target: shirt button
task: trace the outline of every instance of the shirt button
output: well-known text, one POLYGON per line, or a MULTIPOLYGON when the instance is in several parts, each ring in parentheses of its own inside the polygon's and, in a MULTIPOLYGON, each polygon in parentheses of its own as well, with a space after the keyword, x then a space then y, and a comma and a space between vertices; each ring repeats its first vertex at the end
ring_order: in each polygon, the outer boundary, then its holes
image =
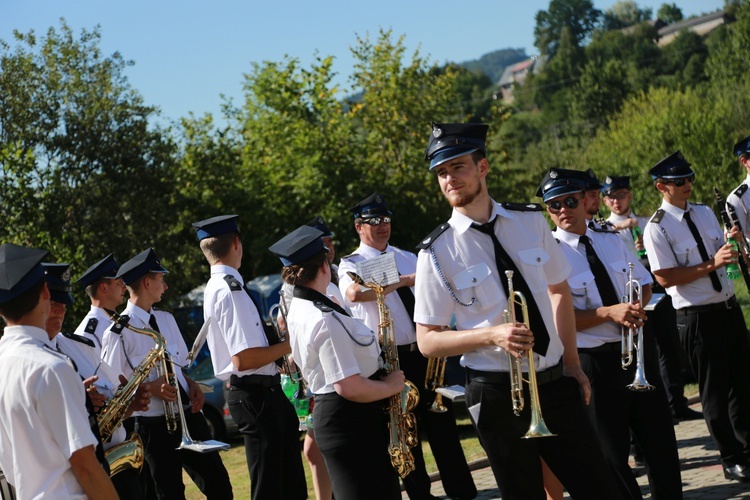
POLYGON ((539 257, 537 257, 536 261, 539 262, 541 262, 541 258, 539 257))
POLYGON ((472 281, 474 283, 478 282, 477 281, 477 280, 476 278, 472 278, 471 282, 472 281))

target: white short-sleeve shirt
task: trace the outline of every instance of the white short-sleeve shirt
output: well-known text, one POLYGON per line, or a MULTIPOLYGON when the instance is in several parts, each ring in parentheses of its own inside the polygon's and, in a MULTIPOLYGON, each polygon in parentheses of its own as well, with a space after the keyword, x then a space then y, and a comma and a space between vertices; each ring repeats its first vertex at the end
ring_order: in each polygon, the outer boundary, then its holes
MULTIPOLYGON (((631 212, 628 216, 611 213, 607 220, 614 225, 621 223, 628 219, 636 219, 638 222, 638 226, 643 232, 649 219, 645 217, 640 217, 631 212)), ((617 231, 617 234, 631 253, 637 258, 639 258, 635 243, 635 239, 631 229, 625 229, 617 231)))
MULTIPOLYGON (((115 333, 110 325, 105 332, 103 340, 102 360, 114 371, 118 371, 130 379, 135 369, 155 346, 155 341, 149 336, 135 332, 125 327, 121 334, 115 333)), ((150 315, 153 313, 166 344, 165 347, 175 365, 173 370, 180 385, 189 393, 187 382, 180 367, 186 365, 188 349, 172 314, 165 311, 153 309, 149 313, 128 300, 127 305, 122 314, 129 316, 129 324, 137 328, 151 328, 149 323, 150 315)), ((141 412, 135 412, 133 416, 159 416, 164 415, 164 406, 163 401, 152 397, 148 410, 141 412)), ((158 369, 161 365, 157 363, 146 378, 148 382, 156 380, 159 376, 158 369)))
POLYGON ((359 374, 367 379, 379 369, 379 356, 380 348, 374 333, 359 320, 339 313, 321 304, 317 305, 311 301, 295 297, 291 302, 287 318, 293 357, 299 366, 310 390, 315 394, 326 394, 335 392, 334 383, 353 375, 359 374))
POLYGON ((240 283, 244 283, 242 277, 236 269, 225 265, 212 265, 211 275, 204 292, 204 320, 211 317, 207 339, 216 378, 227 381, 232 374, 242 376, 252 374, 273 375, 279 372, 275 363, 270 363, 260 368, 242 371, 236 370, 231 357, 247 349, 269 346, 268 341, 263 330, 260 315, 251 298, 241 286, 236 290, 231 288, 225 277, 230 276, 240 283))
MULTIPOLYGON (((685 211, 664 201, 660 208, 663 212, 658 211, 646 226, 644 233, 644 241, 652 273, 664 269, 693 266, 705 262, 699 252, 697 243, 684 218, 685 211)), ((689 283, 666 288, 667 293, 672 297, 675 310, 690 306, 704 305, 726 301, 734 295, 734 284, 726 277, 726 269, 722 267, 716 271, 722 286, 720 293, 714 290, 709 275, 701 277, 689 283)), ((725 243, 722 229, 711 209, 704 205, 688 204, 687 209, 691 214, 691 219, 700 233, 709 258, 713 257, 725 243)))
MULTIPOLYGON (((586 233, 600 261, 604 264, 618 298, 624 295, 629 277, 629 263, 633 263, 633 278, 643 286, 649 285, 653 282, 650 274, 643 266, 636 257, 631 254, 616 233, 607 233, 587 229, 586 233)), ((587 259, 585 246, 579 242, 581 236, 558 228, 553 233, 560 242, 561 248, 572 268, 568 281, 573 297, 574 310, 589 310, 604 306, 598 287, 587 259)), ((621 338, 621 326, 611 321, 603 323, 577 332, 577 347, 582 348, 593 348, 609 342, 619 342, 621 338)))
POLYGON ((726 197, 726 204, 732 206, 736 214, 742 230, 746 236, 750 235, 750 174, 748 174, 744 181, 733 191, 726 197))
MULTIPOLYGON (((372 330, 377 330, 379 322, 377 301, 359 302, 351 302, 346 297, 346 291, 354 281, 348 276, 347 271, 356 272, 356 263, 379 256, 386 252, 395 254, 396 265, 401 276, 416 273, 417 258, 414 254, 389 245, 388 245, 384 253, 361 242, 354 254, 343 257, 339 265, 339 287, 343 290, 345 303, 352 311, 352 316, 361 320, 372 330)), ((416 342, 416 335, 414 322, 408 313, 398 293, 394 291, 386 295, 385 301, 386 305, 390 309, 394 324, 394 328, 397 345, 404 345, 416 342)), ((414 294, 414 288, 410 289, 414 294)))
POLYGON ((0 466, 16 489, 17 498, 82 499, 86 497, 71 468, 69 460, 73 453, 88 446, 96 446, 97 441, 89 426, 82 381, 67 358, 56 351, 44 330, 28 326, 5 327, 5 333, 0 342, 0 444, 0 466))
MULTIPOLYGON (((417 264, 415 321, 426 325, 449 326, 454 314, 458 331, 503 324, 503 311, 508 307, 507 298, 500 280, 506 280, 505 274, 500 277, 495 263, 494 248, 489 236, 471 228, 473 220, 454 210, 447 229, 437 237, 429 248, 420 251, 417 264)), ((490 219, 498 218, 494 226, 496 236, 523 275, 539 308, 550 336, 550 343, 545 357, 534 354, 537 370, 543 370, 557 364, 563 353, 563 346, 556 331, 551 303, 548 293, 548 285, 564 282, 570 271, 570 266, 552 235, 548 223, 539 211, 523 211, 507 209, 495 202, 490 219)), ((466 367, 486 371, 509 371, 508 353, 498 347, 487 347, 464 353, 460 362, 466 367)), ((534 324, 529 327, 534 332, 534 324)))

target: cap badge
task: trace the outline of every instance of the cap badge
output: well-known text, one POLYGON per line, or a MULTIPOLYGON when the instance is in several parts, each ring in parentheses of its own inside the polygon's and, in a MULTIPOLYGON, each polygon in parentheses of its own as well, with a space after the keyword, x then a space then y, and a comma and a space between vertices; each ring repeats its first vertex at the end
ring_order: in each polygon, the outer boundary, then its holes
POLYGON ((551 170, 549 174, 549 177, 552 179, 556 179, 558 176, 558 174, 556 170, 551 170))
POLYGON ((607 178, 606 176, 605 183, 610 184, 614 183, 612 178, 608 176, 607 178))
POLYGON ((61 277, 63 281, 67 281, 70 280, 70 273, 69 271, 65 271, 62 275, 61 277))
POLYGON ((436 139, 442 136, 443 132, 441 128, 437 127, 434 127, 432 133, 433 135, 436 139))

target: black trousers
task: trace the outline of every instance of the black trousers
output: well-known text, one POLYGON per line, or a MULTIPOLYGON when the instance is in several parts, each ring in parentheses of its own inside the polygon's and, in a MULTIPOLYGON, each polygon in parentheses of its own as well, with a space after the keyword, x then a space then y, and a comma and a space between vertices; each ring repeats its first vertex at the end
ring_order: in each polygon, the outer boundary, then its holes
MULTIPOLYGON (((634 350, 633 361, 626 371, 621 368, 621 347, 619 341, 590 350, 579 349, 579 357, 584 371, 589 378, 592 388, 592 394, 587 413, 600 441, 603 453, 624 498, 642 499, 640 488, 628 463, 631 429, 634 438, 642 450, 646 465, 652 498, 669 500, 682 498, 681 474, 675 434, 665 392, 660 380, 648 381, 656 388, 649 392, 632 392, 626 386, 634 381, 637 361, 634 350)), ((651 358, 652 365, 658 364, 654 354, 653 348, 651 358)), ((649 336, 650 344, 654 347, 654 338, 649 336)))
POLYGON ((211 440, 210 431, 202 413, 193 413, 188 410, 185 414, 185 422, 179 423, 177 432, 171 434, 167 430, 165 417, 137 417, 136 421, 137 429, 143 441, 146 457, 156 489, 157 498, 171 500, 185 498, 182 470, 184 468, 201 492, 209 499, 233 499, 231 483, 218 451, 206 453, 199 453, 187 450, 176 450, 181 441, 181 425, 186 424, 192 438, 201 441, 211 440))
POLYGON ((368 403, 358 403, 347 400, 335 393, 315 396, 315 439, 324 457, 332 483, 333 491, 336 500, 395 500, 401 498, 397 474, 391 463, 388 451, 389 436, 388 431, 388 420, 385 400, 368 403))
POLYGON ((251 499, 256 500, 276 499, 283 500, 295 500, 307 498, 307 489, 300 448, 299 420, 293 407, 284 394, 279 383, 268 386, 257 384, 231 384, 228 403, 231 414, 244 438, 247 462, 251 481, 251 499))
POLYGON ((677 324, 680 337, 698 381, 704 416, 709 431, 719 451, 724 467, 747 463, 750 458, 750 344, 743 316, 739 304, 730 309, 694 313, 684 309, 677 311, 677 324))
POLYGON ((605 462, 599 443, 587 417, 577 381, 571 378, 563 377, 539 386, 539 396, 543 417, 549 429, 558 436, 528 439, 521 439, 529 428, 530 418, 528 386, 524 383, 525 408, 519 416, 514 416, 509 384, 494 384, 471 381, 471 377, 467 376, 467 405, 470 409, 479 403, 478 420, 472 412, 472 420, 476 428, 482 445, 486 452, 503 500, 545 500, 540 457, 544 460, 566 488, 573 499, 620 499, 621 495, 605 462))
POLYGON ((447 410, 444 414, 428 411, 435 398, 435 393, 425 389, 425 378, 428 360, 417 350, 410 350, 409 346, 403 347, 399 346, 398 350, 400 366, 408 380, 412 382, 419 390, 420 400, 414 412, 417 419, 417 431, 420 444, 412 449, 416 469, 403 479, 405 488, 411 500, 431 499, 430 492, 431 482, 426 470, 421 444, 422 440, 426 435, 438 468, 446 495, 452 498, 474 498, 478 493, 461 446, 457 428, 455 414, 450 400, 443 398, 443 403, 447 410))
POLYGON ((676 314, 671 297, 667 295, 660 302, 654 310, 647 313, 648 319, 644 326, 645 335, 653 337, 657 348, 658 366, 659 373, 648 379, 654 385, 656 381, 656 376, 660 376, 666 391, 669 405, 672 411, 679 411, 687 408, 687 400, 684 395, 684 382, 681 359, 684 355, 676 325, 676 314))

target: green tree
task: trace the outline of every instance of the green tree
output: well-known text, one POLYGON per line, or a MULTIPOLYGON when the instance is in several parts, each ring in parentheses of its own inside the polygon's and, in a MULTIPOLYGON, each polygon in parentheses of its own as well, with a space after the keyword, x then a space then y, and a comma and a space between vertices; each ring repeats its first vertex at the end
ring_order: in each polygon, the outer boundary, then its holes
POLYGON ((672 24, 679 21, 683 20, 683 14, 681 9, 674 3, 669 4, 667 3, 662 4, 657 12, 657 18, 663 21, 668 24, 672 24))
POLYGON ((620 29, 640 23, 651 19, 652 11, 650 8, 643 9, 639 8, 636 2, 632 0, 619 0, 611 7, 603 12, 602 19, 602 29, 607 30, 615 30, 620 29))
POLYGON ((741 81, 746 78, 747 70, 746 54, 750 51, 750 2, 746 0, 740 0, 736 6, 736 22, 728 26, 726 35, 716 49, 709 57, 706 63, 706 71, 714 84, 728 87, 732 87, 735 82, 741 81))
MULTIPOLYGON (((123 71, 130 64, 118 52, 105 57, 98 46, 101 36, 98 28, 75 35, 63 20, 59 29, 50 28, 45 37, 38 38, 34 32, 14 34, 15 46, 5 41, 0 42, 0 203, 3 215, 0 240, 49 249, 53 261, 71 263, 73 277, 77 276, 89 265, 111 252, 122 262, 147 247, 155 246, 169 268, 182 243, 173 237, 175 218, 168 208, 172 200, 175 145, 166 131, 149 125, 149 118, 156 115, 156 108, 145 105, 141 96, 129 85, 123 71)), ((79 300, 66 325, 75 323, 86 306, 85 300, 79 300)), ((178 294, 181 282, 179 278, 172 280, 178 294)))
POLYGON ((581 46, 595 28, 601 15, 600 11, 595 9, 591 0, 551 0, 548 10, 539 10, 534 18, 536 22, 534 31, 535 45, 540 51, 542 56, 553 56, 557 51, 563 35, 563 29, 567 29, 572 43, 576 46, 581 46))

